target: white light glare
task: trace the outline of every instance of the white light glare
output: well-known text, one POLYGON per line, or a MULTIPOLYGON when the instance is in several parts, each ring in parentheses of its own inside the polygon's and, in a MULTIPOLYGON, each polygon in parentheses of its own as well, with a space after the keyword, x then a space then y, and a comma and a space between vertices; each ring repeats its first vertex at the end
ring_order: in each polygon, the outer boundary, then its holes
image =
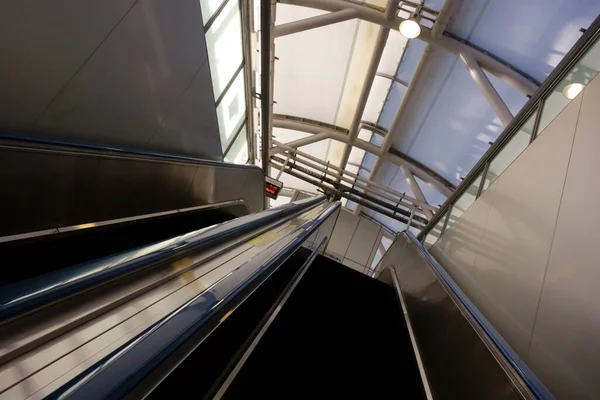
POLYGON ((400 33, 408 39, 412 39, 417 37, 420 35, 421 31, 420 25, 415 20, 411 19, 407 19, 400 23, 399 28, 400 33))
POLYGON ((573 83, 566 86, 565 87, 562 92, 565 97, 570 100, 574 99, 583 89, 584 85, 580 83, 573 83))

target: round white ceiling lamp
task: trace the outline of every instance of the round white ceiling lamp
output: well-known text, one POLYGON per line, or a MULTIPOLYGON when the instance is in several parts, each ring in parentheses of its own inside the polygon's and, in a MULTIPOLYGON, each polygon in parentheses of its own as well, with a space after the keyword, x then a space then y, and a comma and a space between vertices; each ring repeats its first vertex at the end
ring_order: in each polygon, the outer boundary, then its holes
POLYGON ((564 87, 563 91, 562 92, 565 97, 570 100, 574 99, 584 88, 585 87, 583 84, 579 83, 573 83, 564 87))
POLYGON ((411 18, 405 20, 400 23, 399 28, 400 33, 404 36, 409 39, 413 39, 419 36, 421 32, 421 28, 419 24, 415 18, 411 18))

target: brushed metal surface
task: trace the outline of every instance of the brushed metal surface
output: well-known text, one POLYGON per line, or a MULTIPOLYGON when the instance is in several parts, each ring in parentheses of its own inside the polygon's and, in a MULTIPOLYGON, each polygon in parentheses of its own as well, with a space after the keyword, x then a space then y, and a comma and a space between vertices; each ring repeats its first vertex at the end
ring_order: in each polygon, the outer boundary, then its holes
MULTIPOLYGON (((528 364, 550 388, 557 398, 572 399, 600 399, 600 381, 597 376, 600 363, 600 343, 597 336, 600 331, 600 292, 597 287, 600 280, 600 253, 598 249, 600 234, 597 209, 600 198, 600 188, 597 177, 600 160, 598 156, 600 116, 598 109, 600 102, 600 79, 595 78, 578 97, 582 100, 577 127, 551 251, 546 272, 539 308, 529 351, 528 364)), ((537 139, 541 142, 546 139, 547 133, 537 139)), ((554 124, 556 120, 549 125, 548 131, 554 124)))
POLYGON ((377 267, 376 275, 385 281, 391 276, 381 273, 387 268, 395 271, 405 302, 407 311, 432 393, 435 399, 519 399, 526 398, 515 386, 477 332, 464 315, 425 259, 405 234, 399 234, 377 267))
POLYGON ((263 209, 264 189, 264 175, 258 167, 195 161, 184 162, 146 157, 128 157, 98 152, 73 150, 65 151, 61 148, 48 146, 43 149, 31 145, 0 142, 0 186, 4 188, 2 203, 2 223, 0 227, 0 237, 62 227, 96 222, 242 199, 250 214, 263 209))

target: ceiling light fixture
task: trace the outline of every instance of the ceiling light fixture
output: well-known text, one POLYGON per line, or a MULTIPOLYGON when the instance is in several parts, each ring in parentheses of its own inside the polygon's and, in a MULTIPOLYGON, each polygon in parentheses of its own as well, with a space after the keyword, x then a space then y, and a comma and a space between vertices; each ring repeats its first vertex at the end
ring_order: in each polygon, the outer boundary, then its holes
POLYGON ((583 84, 579 83, 573 83, 564 87, 563 91, 562 92, 565 97, 570 100, 574 99, 584 88, 585 87, 583 84))
POLYGON ((409 39, 413 39, 419 36, 421 32, 421 28, 419 24, 415 18, 410 18, 401 22, 399 26, 399 30, 402 35, 409 39))

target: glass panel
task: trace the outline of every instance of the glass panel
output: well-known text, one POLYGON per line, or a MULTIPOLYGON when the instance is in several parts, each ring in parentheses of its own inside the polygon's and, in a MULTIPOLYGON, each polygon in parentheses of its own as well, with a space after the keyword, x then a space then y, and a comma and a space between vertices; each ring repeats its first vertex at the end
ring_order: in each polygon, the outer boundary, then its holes
POLYGON ((238 1, 230 0, 221 13, 214 22, 206 34, 206 40, 215 100, 220 97, 224 89, 230 81, 241 64, 243 60, 242 36, 240 12, 238 1))
POLYGON ((471 184, 461 196, 455 201, 454 206, 464 213, 474 202, 476 198, 479 188, 481 181, 482 175, 480 174, 471 184))
POLYGON ((200 0, 201 9, 202 13, 203 21, 203 25, 206 25, 210 19, 225 0, 200 0))
POLYGON ((446 218, 445 214, 436 224, 431 230, 429 233, 437 237, 440 237, 442 233, 443 226, 446 218))
POLYGON ((427 250, 428 249, 436 243, 438 239, 439 238, 431 234, 428 234, 425 239, 425 242, 424 246, 427 250))
POLYGON ((543 129, 565 108, 567 104, 579 94, 583 89, 596 75, 600 67, 599 57, 600 47, 597 42, 586 54, 570 71, 545 101, 542 114, 540 121, 539 133, 543 133, 543 129))
POLYGON ((244 125, 233 144, 224 158, 225 161, 237 164, 245 164, 248 160, 248 149, 247 136, 246 125, 244 125))
POLYGON ((222 148, 225 151, 233 138, 233 136, 242 123, 245 116, 246 109, 244 80, 243 71, 240 71, 234 82, 225 95, 217 108, 217 114, 219 126, 222 148))
POLYGON ((484 190, 487 190, 488 188, 507 167, 518 157, 529 144, 534 123, 537 113, 534 113, 517 133, 494 158, 491 162, 486 177, 484 184, 484 190))

